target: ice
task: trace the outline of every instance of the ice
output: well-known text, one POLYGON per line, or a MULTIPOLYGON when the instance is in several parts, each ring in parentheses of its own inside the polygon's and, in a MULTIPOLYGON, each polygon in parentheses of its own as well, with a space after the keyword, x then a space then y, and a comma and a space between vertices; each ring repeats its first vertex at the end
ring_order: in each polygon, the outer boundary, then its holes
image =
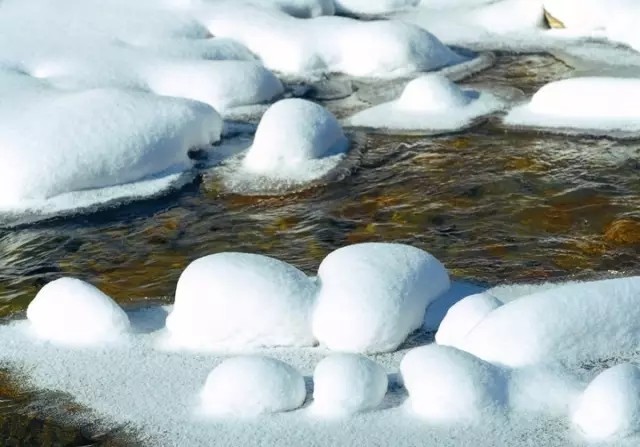
POLYGON ((429 303, 450 287, 448 272, 439 261, 427 252, 407 245, 386 243, 364 243, 341 248, 328 255, 322 262, 318 271, 320 288, 313 318, 313 331, 318 340, 332 350, 349 352, 368 353, 391 351, 398 347, 411 332, 422 326, 426 308, 429 303))
POLYGON ((552 82, 542 87, 532 98, 530 102, 511 110, 504 120, 507 125, 555 129, 563 131, 572 130, 596 133, 613 133, 617 132, 636 133, 640 131, 640 113, 636 105, 640 99, 640 78, 578 77, 552 82))
POLYGON ((493 311, 468 333, 459 347, 487 361, 515 367, 556 362, 560 360, 569 365, 590 360, 595 361, 624 353, 635 352, 640 344, 640 276, 559 286, 513 300, 493 311))
POLYGON ((408 391, 410 406, 417 415, 434 422, 472 424, 481 423, 483 417, 493 417, 502 412, 507 402, 507 381, 500 369, 469 354, 451 347, 431 345, 414 348, 406 354, 400 365, 400 370, 405 387, 408 391))
POLYGON ((302 405, 306 396, 306 390, 303 376, 295 369, 286 363, 272 358, 261 356, 244 356, 231 358, 222 362, 209 374, 201 394, 201 411, 204 415, 212 417, 227 417, 231 416, 252 417, 264 414, 294 410, 302 405))
POLYGON ((463 90, 444 76, 437 74, 430 74, 421 76, 409 82, 398 99, 369 108, 355 114, 345 122, 349 125, 360 127, 415 131, 419 130, 440 131, 454 131, 465 127, 481 117, 497 111, 505 107, 505 102, 490 92, 480 92, 473 90, 463 90))
POLYGON ((313 411, 324 416, 333 417, 347 416, 355 413, 374 409, 380 405, 387 391, 388 381, 386 372, 381 366, 366 357, 356 354, 332 354, 319 362, 315 369, 313 377, 314 384, 313 403, 313 411))
POLYGON ((291 265, 269 257, 244 253, 219 253, 201 258, 191 263, 183 272, 178 282, 173 310, 167 319, 168 346, 172 348, 184 348, 196 350, 239 349, 258 346, 312 346, 315 340, 311 332, 311 314, 316 287, 306 275, 291 265))
POLYGON ((459 347, 467 334, 491 312, 504 304, 496 298, 485 293, 480 293, 466 297, 452 306, 441 323, 435 337, 436 342, 441 345, 459 347))
POLYGON ((379 15, 392 13, 413 8, 420 3, 420 0, 335 0, 336 12, 341 14, 364 15, 379 15))
POLYGON ((120 307, 108 296, 90 284, 77 279, 64 277, 51 282, 44 286, 29 305, 27 311, 27 317, 30 324, 29 329, 40 339, 65 346, 80 347, 101 346, 107 343, 121 341, 124 335, 128 333, 130 327, 128 317, 120 307))

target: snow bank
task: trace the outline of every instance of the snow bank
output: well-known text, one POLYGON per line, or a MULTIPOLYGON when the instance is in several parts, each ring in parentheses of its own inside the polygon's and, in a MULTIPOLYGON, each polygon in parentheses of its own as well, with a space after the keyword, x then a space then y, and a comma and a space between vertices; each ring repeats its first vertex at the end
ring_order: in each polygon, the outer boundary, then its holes
POLYGON ((435 345, 429 345, 416 348, 408 352, 401 362, 400 369, 405 387, 409 394, 409 402, 414 412, 424 418, 437 422, 473 424, 480 422, 483 416, 492 416, 501 411, 507 400, 507 382, 498 368, 467 353, 454 348, 435 345))
POLYGON ((205 350, 228 348, 241 348, 257 346, 312 346, 315 341, 311 331, 310 317, 316 288, 306 275, 291 265, 266 256, 242 253, 219 253, 198 259, 190 264, 181 275, 177 285, 174 308, 166 323, 169 334, 169 343, 171 347, 205 350))
POLYGON ((380 15, 392 13, 412 8, 419 4, 421 0, 334 0, 335 2, 336 13, 342 14, 361 15, 380 15))
POLYGON ((320 176, 328 170, 324 159, 330 158, 334 166, 340 157, 348 148, 348 141, 335 117, 323 107, 312 102, 300 99, 287 99, 278 102, 269 108, 261 120, 256 132, 254 140, 243 161, 243 167, 250 172, 276 178, 295 179, 301 181, 320 176))
POLYGON ((253 356, 231 358, 224 361, 209 374, 201 394, 201 410, 204 415, 211 416, 234 416, 247 417, 293 410, 301 406, 306 398, 306 390, 303 376, 296 369, 281 361, 269 357, 253 356))
POLYGON ((116 341, 129 331, 129 319, 122 309, 109 297, 90 284, 80 280, 71 278, 60 278, 44 286, 29 305, 27 311, 27 318, 31 324, 31 329, 40 338, 58 344, 70 346, 94 346, 116 341))
POLYGON ((615 437, 621 437, 640 430, 640 370, 637 366, 630 364, 620 364, 604 371, 591 382, 584 392, 572 417, 573 421, 586 437, 599 440, 615 437))
POLYGON ((507 303, 493 311, 468 333, 460 345, 461 348, 487 361, 515 367, 545 363, 561 360, 568 364, 611 357, 622 353, 635 352, 640 344, 640 277, 623 278, 565 285, 529 295, 507 303))
POLYGON ((448 131, 458 130, 470 124, 477 119, 497 111, 505 107, 505 102, 489 92, 480 92, 472 90, 463 90, 444 76, 435 74, 421 76, 409 82, 400 96, 397 100, 381 104, 359 112, 347 119, 346 123, 352 126, 414 131, 419 130, 448 131))
POLYGON ((640 96, 640 80, 634 78, 580 77, 553 82, 542 87, 533 97, 529 103, 515 108, 505 117, 504 122, 509 125, 548 128, 602 132, 640 132, 640 112, 637 107, 640 96))
POLYGON ((333 354, 320 361, 315 369, 313 378, 314 382, 313 409, 317 413, 329 416, 342 416, 373 409, 380 405, 387 391, 388 381, 386 373, 381 366, 364 356, 353 354, 333 354))
POLYGON ((436 334, 435 339, 438 344, 448 346, 459 347, 467 334, 491 312, 504 304, 496 298, 485 293, 480 293, 469 296, 456 303, 449 309, 436 334))
POLYGON ((422 325, 426 307, 435 298, 449 288, 449 277, 443 265, 429 253, 407 245, 383 243, 367 243, 348 246, 334 251, 323 260, 318 271, 320 289, 313 318, 313 331, 318 340, 332 350, 367 353, 390 351, 398 347, 410 333, 422 325))

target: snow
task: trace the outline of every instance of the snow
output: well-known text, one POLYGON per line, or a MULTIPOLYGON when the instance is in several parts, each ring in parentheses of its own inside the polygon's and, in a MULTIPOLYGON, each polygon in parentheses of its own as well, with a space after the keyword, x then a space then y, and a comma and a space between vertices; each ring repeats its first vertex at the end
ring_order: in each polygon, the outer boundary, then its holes
POLYGON ((427 305, 450 287, 448 272, 439 261, 427 252, 407 245, 387 243, 365 243, 344 247, 329 254, 321 263, 318 272, 320 288, 313 317, 313 331, 316 338, 330 349, 347 352, 367 353, 384 352, 396 349, 410 333, 422 326, 427 305))
POLYGON ((435 337, 436 342, 441 345, 457 347, 459 346, 467 334, 491 312, 504 304, 496 298, 485 293, 480 293, 466 297, 452 306, 441 323, 435 337))
POLYGON ((507 380, 498 368, 467 353, 450 347, 429 345, 413 349, 406 354, 400 365, 400 370, 404 384, 409 394, 409 402, 412 410, 421 417, 433 422, 473 424, 480 423, 484 416, 492 417, 502 411, 507 402, 507 380))
POLYGON ((378 105, 359 112, 347 119, 346 124, 358 127, 377 128, 393 130, 410 130, 453 131, 462 129, 482 117, 500 110, 506 107, 504 101, 491 93, 472 90, 463 90, 444 76, 437 74, 429 74, 418 77, 407 84, 400 97, 396 100, 378 105))
POLYGON ((486 291, 486 287, 482 287, 468 282, 459 281, 452 281, 449 289, 434 300, 427 308, 423 325, 423 329, 428 332, 436 332, 448 311, 454 304, 468 296, 486 291))
POLYGON ((259 346, 312 346, 315 341, 311 331, 311 314, 316 288, 306 275, 291 265, 269 257, 253 254, 229 252, 210 255, 193 261, 182 273, 177 284, 174 309, 167 319, 168 340, 167 346, 174 349, 183 348, 197 350, 236 349, 259 346))
POLYGON ((294 410, 302 405, 306 396, 306 390, 303 376, 295 369, 286 363, 272 358, 261 356, 245 356, 231 358, 222 362, 209 374, 201 394, 201 405, 200 409, 203 415, 214 417, 229 416, 252 417, 264 414, 294 410))
POLYGON ((640 276, 564 285, 528 295, 507 303, 493 311, 468 333, 460 344, 461 348, 487 361, 514 367, 548 363, 561 360, 567 364, 576 364, 590 360, 594 361, 620 354, 635 352, 640 344, 640 308, 638 304, 640 297, 640 276))
POLYGON ((129 331, 129 319, 122 309, 109 297, 90 284, 77 279, 64 277, 47 284, 41 289, 29 305, 27 311, 27 317, 30 324, 30 330, 40 339, 65 346, 78 347, 97 346, 122 340, 123 336, 129 331))
POLYGON ((589 384, 580 399, 576 410, 571 419, 587 438, 598 440, 625 436, 640 430, 640 369, 635 365, 626 363, 617 365, 602 372, 589 384))
POLYGON ((261 6, 272 6, 292 16, 300 18, 309 18, 324 15, 333 15, 335 12, 335 7, 334 0, 252 0, 252 3, 261 6))
POLYGON ((509 125, 566 130, 577 130, 588 133, 626 132, 637 133, 640 129, 640 113, 637 108, 637 104, 640 99, 640 80, 635 78, 587 77, 579 77, 549 83, 536 92, 529 103, 515 108, 505 117, 504 122, 509 125))
POLYGON ((332 417, 346 416, 355 413, 374 409, 381 404, 387 391, 388 381, 386 372, 380 365, 364 356, 356 354, 332 354, 319 362, 315 369, 313 377, 314 386, 313 399, 313 409, 315 413, 332 417))
POLYGON ((243 161, 243 167, 251 173, 263 175, 273 178, 293 179, 297 181, 303 181, 320 176, 337 163, 349 146, 348 140, 334 116, 321 106, 303 99, 286 99, 273 104, 263 116, 257 129, 254 140, 243 161))
POLYGON ((336 12, 340 14, 363 15, 380 15, 392 13, 413 8, 420 3, 420 0, 334 0, 335 2, 336 12))

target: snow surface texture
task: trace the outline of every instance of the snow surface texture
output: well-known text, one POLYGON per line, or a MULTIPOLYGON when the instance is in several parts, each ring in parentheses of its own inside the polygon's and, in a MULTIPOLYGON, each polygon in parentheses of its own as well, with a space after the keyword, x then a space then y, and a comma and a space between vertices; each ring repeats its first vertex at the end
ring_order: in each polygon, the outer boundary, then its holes
POLYGON ((455 131, 466 127, 479 118, 495 112, 505 107, 504 101, 489 92, 480 92, 473 90, 463 90, 444 76, 435 74, 421 76, 409 82, 400 97, 396 100, 378 105, 360 112, 347 119, 346 123, 351 126, 403 131, 455 131))
POLYGON ((283 362, 272 358, 259 356, 232 357, 219 365, 209 374, 201 394, 201 410, 204 415, 211 416, 238 416, 245 417, 294 410, 302 405, 306 396, 306 390, 303 376, 294 368, 283 362))
POLYGON ((334 354, 325 358, 316 366, 313 377, 314 386, 313 399, 313 412, 330 417, 346 416, 355 413, 374 409, 381 404, 387 391, 388 379, 385 370, 379 365, 366 357, 355 354, 334 354))
POLYGON ((27 317, 33 331, 38 338, 57 344, 75 346, 95 346, 120 340, 129 330, 129 321, 127 316, 124 312, 112 299, 90 284, 77 279, 69 278, 62 278, 47 284, 40 290, 27 309, 27 317))
POLYGON ((181 275, 177 285, 174 310, 167 319, 168 345, 173 348, 185 348, 199 350, 242 348, 257 346, 307 346, 315 344, 310 321, 316 288, 303 272, 288 264, 266 256, 242 253, 220 253, 201 258, 191 263, 181 275))
POLYGON ((576 411, 573 415, 573 421, 587 437, 598 440, 624 436, 637 431, 640 427, 640 370, 637 366, 630 364, 620 364, 604 371, 591 382, 581 397, 576 411))
POLYGON ((335 6, 336 12, 340 14, 363 15, 377 15, 393 13, 409 9, 419 4, 421 0, 339 0, 335 0, 335 6))
POLYGON ((504 304, 496 298, 485 293, 480 293, 469 296, 454 304, 448 311, 445 317, 441 323, 435 337, 436 342, 441 345, 452 346, 459 346, 466 335, 492 311, 504 304))
POLYGON ((504 122, 509 125, 559 129, 567 131, 574 130, 590 133, 613 133, 620 132, 637 134, 640 130, 640 112, 637 105, 640 100, 640 79, 632 78, 588 77, 579 77, 553 82, 542 87, 533 97, 529 103, 515 108, 505 117, 504 122))
POLYGON ((422 326, 427 305, 450 287, 448 272, 437 259, 425 251, 407 245, 380 243, 364 243, 341 248, 328 255, 322 262, 318 271, 320 287, 313 318, 313 332, 318 340, 332 350, 365 353, 385 352, 396 349, 411 332, 422 326))

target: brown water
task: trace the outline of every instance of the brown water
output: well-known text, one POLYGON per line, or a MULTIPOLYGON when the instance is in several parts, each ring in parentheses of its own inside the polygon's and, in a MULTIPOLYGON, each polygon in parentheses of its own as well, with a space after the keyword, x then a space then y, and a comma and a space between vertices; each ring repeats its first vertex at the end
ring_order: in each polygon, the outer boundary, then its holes
MULTIPOLYGON (((189 262, 203 255, 229 250, 261 253, 280 258, 312 274, 324 256, 340 246, 363 241, 391 241, 408 243, 428 250, 444 262, 454 276, 487 284, 632 274, 640 272, 640 141, 620 141, 582 136, 569 137, 501 128, 495 119, 461 134, 438 137, 421 137, 366 135, 360 164, 352 174, 342 180, 283 197, 251 197, 227 193, 214 172, 177 194, 88 215, 55 219, 35 225, 0 230, 0 315, 23 311, 42 283, 67 274, 88 280, 118 300, 127 303, 143 300, 170 300, 179 274, 189 262)), ((569 75, 570 68, 547 55, 499 55, 496 66, 468 80, 472 85, 496 85, 516 87, 529 95, 548 81, 569 75)), ((17 412, 0 408, 9 421, 17 412)), ((3 434, 14 422, 1 422, 3 434)))

